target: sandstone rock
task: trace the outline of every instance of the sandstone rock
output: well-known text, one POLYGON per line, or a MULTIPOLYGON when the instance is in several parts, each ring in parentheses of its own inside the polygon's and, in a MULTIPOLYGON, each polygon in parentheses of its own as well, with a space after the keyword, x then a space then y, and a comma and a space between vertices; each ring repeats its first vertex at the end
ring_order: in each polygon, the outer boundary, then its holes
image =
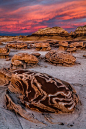
POLYGON ((77 29, 73 32, 78 36, 86 36, 86 24, 85 26, 81 26, 77 27, 77 29))
POLYGON ((9 55, 10 51, 9 48, 5 47, 1 48, 0 49, 0 56, 9 55))
POLYGON ((45 60, 53 64, 57 64, 68 65, 66 66, 71 65, 75 64, 76 58, 70 54, 61 52, 60 53, 54 50, 52 50, 45 55, 45 60))
POLYGON ((59 41, 59 50, 61 50, 65 51, 66 50, 68 46, 68 42, 64 41, 59 41))
POLYGON ((30 66, 37 64, 38 62, 38 60, 36 56, 26 53, 19 53, 15 55, 12 57, 11 63, 12 61, 11 66, 23 66, 25 69, 27 65, 32 65, 30 66))
POLYGON ((17 113, 19 114, 26 119, 33 122, 37 122, 35 118, 28 113, 27 110, 28 109, 34 110, 42 112, 63 113, 69 113, 73 112, 76 106, 79 101, 79 98, 74 89, 70 84, 66 82, 53 77, 44 73, 40 73, 32 71, 22 70, 18 70, 13 72, 11 78, 10 85, 8 85, 8 89, 6 93, 6 105, 9 110, 13 110, 17 113))
POLYGON ((77 49, 81 49, 85 47, 83 42, 74 42, 68 45, 70 46, 67 47, 72 48, 76 47, 77 49))
POLYGON ((40 29, 36 32, 31 35, 35 35, 35 36, 37 35, 42 36, 40 35, 44 36, 47 35, 47 36, 51 35, 49 36, 54 35, 55 36, 56 35, 65 36, 69 36, 68 32, 67 31, 60 27, 56 27, 58 26, 50 28, 49 27, 41 29, 40 29))
POLYGON ((27 44, 25 43, 9 43, 8 42, 7 47, 11 48, 20 49, 27 49, 27 44))
POLYGON ((42 50, 43 51, 47 51, 51 50, 49 43, 35 43, 36 50, 38 51, 42 50))
POLYGON ((0 69, 0 86, 1 86, 9 84, 9 82, 11 78, 11 73, 7 70, 4 68, 2 69, 0 69))
POLYGON ((75 47, 71 47, 66 50, 68 52, 74 52, 78 49, 75 47))
POLYGON ((39 53, 33 53, 31 54, 37 57, 40 57, 41 54, 39 53))

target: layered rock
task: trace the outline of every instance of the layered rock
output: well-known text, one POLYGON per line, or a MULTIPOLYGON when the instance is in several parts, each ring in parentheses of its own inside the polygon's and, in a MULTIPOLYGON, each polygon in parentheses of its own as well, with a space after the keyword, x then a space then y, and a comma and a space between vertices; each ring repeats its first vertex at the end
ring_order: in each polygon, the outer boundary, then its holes
POLYGON ((11 66, 13 68, 21 67, 26 68, 28 66, 32 66, 37 64, 38 62, 38 61, 37 57, 31 54, 25 53, 19 53, 15 55, 12 57, 11 63, 12 61, 11 66))
POLYGON ((63 50, 63 51, 67 50, 68 44, 68 42, 66 41, 59 41, 59 50, 63 50))
POLYGON ((85 46, 83 42, 74 42, 68 45, 69 48, 73 48, 76 47, 76 49, 83 49, 85 46))
POLYGON ((74 52, 78 49, 75 47, 70 47, 65 51, 70 52, 74 52))
POLYGON ((20 49, 27 49, 27 44, 25 43, 9 43, 8 42, 7 47, 11 48, 20 49))
POLYGON ((35 47, 37 51, 43 50, 41 51, 47 51, 51 50, 51 48, 49 44, 50 43, 35 43, 35 47))
POLYGON ((77 96, 76 92, 73 88, 69 83, 63 81, 46 74, 42 73, 35 72, 33 71, 22 70, 18 70, 13 72, 11 78, 10 85, 8 85, 8 89, 6 93, 6 105, 9 110, 13 110, 17 113, 19 114, 26 119, 35 122, 37 122, 35 118, 28 113, 27 109, 35 110, 37 111, 44 112, 61 113, 69 113, 73 112, 79 100, 78 96, 77 96))
POLYGON ((36 36, 56 36, 54 35, 58 36, 56 35, 65 36, 69 36, 68 32, 62 28, 60 27, 56 27, 58 26, 50 28, 49 27, 41 29, 40 29, 36 32, 31 35, 36 36))
POLYGON ((11 73, 7 70, 4 68, 5 69, 0 69, 0 86, 7 85, 8 85, 11 78, 11 73))
POLYGON ((58 52, 54 50, 53 50, 49 52, 45 55, 45 60, 53 64, 57 64, 55 65, 59 64, 66 65, 67 66, 75 64, 76 58, 72 55, 67 53, 59 52, 58 52))
POLYGON ((77 27, 75 31, 73 32, 78 36, 86 36, 86 24, 85 26, 81 26, 77 27))

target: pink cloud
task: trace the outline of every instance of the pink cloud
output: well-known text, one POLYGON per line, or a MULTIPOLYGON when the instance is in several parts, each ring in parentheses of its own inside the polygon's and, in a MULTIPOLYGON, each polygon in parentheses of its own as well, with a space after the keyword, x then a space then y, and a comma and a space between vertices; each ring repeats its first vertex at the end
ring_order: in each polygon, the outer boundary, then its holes
POLYGON ((41 28, 47 27, 48 26, 48 22, 46 25, 42 25, 41 21, 42 22, 51 20, 49 19, 61 20, 61 22, 60 23, 55 21, 55 26, 61 25, 61 27, 66 28, 72 28, 72 27, 86 24, 85 22, 81 23, 76 23, 72 22, 64 23, 64 20, 77 19, 86 18, 86 1, 82 0, 74 1, 72 1, 60 3, 58 5, 58 2, 54 4, 50 5, 44 5, 40 4, 31 6, 28 5, 28 6, 21 7, 15 10, 10 12, 9 10, 5 11, 7 10, 4 11, 2 7, 0 10, 0 15, 1 13, 0 20, 0 24, 1 28, 0 31, 15 32, 32 32, 36 31, 41 28))

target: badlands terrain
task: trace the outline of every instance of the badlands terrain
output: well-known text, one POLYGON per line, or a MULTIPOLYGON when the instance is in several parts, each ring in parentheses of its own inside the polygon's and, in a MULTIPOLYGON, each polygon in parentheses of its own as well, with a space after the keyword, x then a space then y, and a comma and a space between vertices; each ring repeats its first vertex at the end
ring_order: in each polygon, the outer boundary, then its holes
MULTIPOLYGON (((63 29, 59 27, 47 28, 41 29, 34 33, 30 36, 0 36, 0 129, 58 129, 86 129, 86 92, 85 94, 86 88, 86 26, 79 27, 73 32, 69 33, 63 29), (35 105, 32 98, 25 103, 27 101, 22 96, 26 95, 25 97, 27 98, 27 90, 20 88, 26 84, 26 78, 28 78, 28 74, 30 75, 29 77, 36 78, 36 74, 41 79, 45 78, 44 79, 45 84, 48 88, 47 82, 51 88, 53 85, 52 92, 56 91, 54 83, 60 86, 61 84, 62 89, 57 90, 56 93, 59 94, 58 98, 62 103, 62 107, 58 106, 61 103, 57 102, 58 110, 54 107, 54 104, 48 105, 48 101, 44 102, 42 107, 40 103, 38 103, 37 108, 35 105), (26 106, 28 102, 34 106, 29 108, 26 106), (69 98, 70 100, 69 94, 71 94, 71 98, 70 103, 72 103, 72 106, 68 104, 69 98), (66 109, 64 103, 64 97, 65 97, 66 104, 66 109), (23 80, 22 85, 17 82, 23 80), (48 79, 52 80, 50 82, 46 81, 48 79), (21 87, 17 89, 17 84, 21 87), (24 90, 26 93, 19 92, 24 90), (64 96, 61 95, 64 93, 64 96), (26 72, 29 71, 29 73, 26 72), (22 102, 22 107, 21 105, 22 102), (21 79, 20 78, 21 75, 21 79)), ((43 92, 44 93, 46 92, 45 97, 51 94, 45 86, 45 92, 43 90, 41 86, 40 91, 40 94, 37 88, 35 92, 39 95, 43 92)), ((32 79, 30 84, 32 87, 32 84, 39 86, 37 82, 32 79)), ((28 97, 32 97, 34 92, 33 93, 28 97)), ((40 96, 39 100, 43 99, 40 96)), ((44 86, 43 82, 41 85, 44 86)), ((43 81, 41 80, 40 84, 43 81)))

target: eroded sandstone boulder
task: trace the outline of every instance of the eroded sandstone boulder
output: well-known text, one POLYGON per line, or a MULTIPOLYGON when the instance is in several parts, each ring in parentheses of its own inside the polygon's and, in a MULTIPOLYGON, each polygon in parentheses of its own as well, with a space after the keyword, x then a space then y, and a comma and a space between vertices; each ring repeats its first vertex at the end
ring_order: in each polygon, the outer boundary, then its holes
POLYGON ((22 67, 21 66, 24 68, 27 68, 25 67, 35 65, 39 62, 38 61, 37 57, 31 54, 25 53, 19 53, 15 55, 14 55, 11 60, 12 63, 11 64, 12 68, 17 68, 18 66, 22 67))
POLYGON ((67 47, 72 48, 76 47, 78 50, 78 48, 81 49, 85 47, 83 42, 74 42, 68 45, 70 46, 67 47))
POLYGON ((27 49, 27 44, 25 43, 8 43, 6 46, 10 48, 21 49, 27 49))
POLYGON ((1 48, 0 49, 0 54, 1 56, 5 55, 9 55, 10 51, 9 48, 5 47, 1 48))
POLYGON ((66 41, 59 41, 59 50, 63 50, 63 51, 67 50, 68 44, 68 42, 66 41))
POLYGON ((0 69, 0 86, 7 85, 8 85, 11 78, 11 73, 7 70, 4 68, 2 69, 0 69))
POLYGON ((49 44, 50 43, 35 43, 35 47, 37 51, 43 50, 41 51, 47 51, 51 50, 51 48, 49 44))
POLYGON ((72 86, 68 83, 53 77, 44 73, 40 73, 32 71, 22 70, 16 70, 18 71, 14 71, 12 74, 10 82, 10 85, 8 85, 8 89, 6 93, 6 105, 9 110, 13 110, 17 113, 19 114, 26 119, 34 122, 38 122, 32 117, 31 117, 30 113, 27 112, 27 109, 35 110, 37 111, 44 112, 61 113, 69 113, 73 112, 76 106, 79 101, 78 94, 77 96, 76 92, 72 86))
POLYGON ((45 60, 53 64, 57 64, 55 65, 60 64, 65 65, 69 66, 67 65, 71 65, 75 64, 76 59, 73 55, 66 53, 60 52, 54 51, 56 50, 52 50, 45 55, 45 60))
POLYGON ((68 52, 74 52, 78 49, 75 47, 71 47, 66 50, 68 52))
POLYGON ((31 54, 37 57, 40 57, 41 54, 39 53, 33 53, 31 54))

